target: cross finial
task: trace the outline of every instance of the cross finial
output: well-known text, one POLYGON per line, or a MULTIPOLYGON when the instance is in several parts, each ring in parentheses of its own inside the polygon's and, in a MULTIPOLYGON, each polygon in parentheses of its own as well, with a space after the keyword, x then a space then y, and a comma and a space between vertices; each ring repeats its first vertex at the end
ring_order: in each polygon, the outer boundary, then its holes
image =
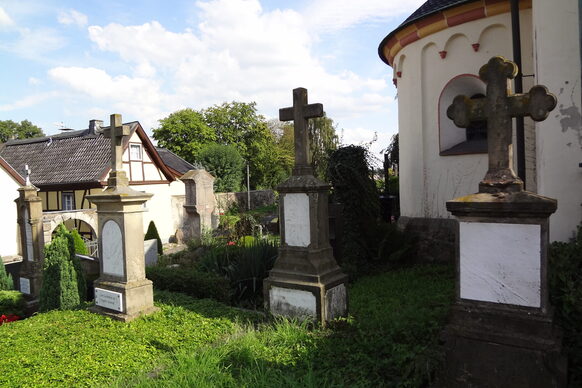
POLYGON ((489 168, 485 178, 479 183, 480 192, 519 191, 523 190, 523 182, 515 174, 512 168, 512 118, 529 116, 536 121, 543 121, 555 107, 557 101, 555 96, 549 92, 545 86, 534 86, 527 94, 510 94, 508 87, 508 79, 514 78, 518 70, 516 64, 498 56, 490 59, 486 65, 482 66, 479 72, 479 76, 487 85, 485 98, 472 99, 462 95, 457 96, 447 111, 447 115, 459 127, 465 128, 475 121, 487 120, 487 136, 489 159, 489 168))
POLYGON ((293 90, 293 106, 285 108, 279 109, 279 119, 282 121, 294 121, 295 166, 293 170, 293 175, 313 175, 313 170, 311 164, 311 156, 309 150, 309 142, 307 126, 307 120, 310 118, 323 117, 323 105, 319 103, 312 104, 308 104, 307 90, 304 88, 297 88, 293 90))
POLYGON ((31 186, 30 176, 31 172, 31 170, 28 165, 27 163, 25 166, 25 171, 26 175, 25 180, 25 186, 31 186))
POLYGON ((122 118, 120 114, 112 114, 110 117, 110 127, 104 130, 104 136, 111 139, 111 171, 109 176, 108 185, 112 187, 123 186, 128 186, 128 181, 126 175, 123 169, 122 159, 123 151, 123 146, 122 141, 124 136, 128 136, 130 132, 128 125, 122 125, 122 118))

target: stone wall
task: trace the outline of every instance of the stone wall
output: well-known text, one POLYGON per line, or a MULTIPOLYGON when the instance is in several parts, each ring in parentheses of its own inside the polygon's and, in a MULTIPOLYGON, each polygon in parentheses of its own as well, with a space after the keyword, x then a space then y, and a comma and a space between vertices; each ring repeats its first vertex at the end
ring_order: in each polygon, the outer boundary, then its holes
MULTIPOLYGON (((220 213, 223 213, 235 204, 242 210, 247 210, 247 192, 231 192, 227 193, 215 193, 218 209, 220 213)), ((251 190, 250 194, 251 210, 263 206, 276 204, 274 192, 271 190, 251 190)))
POLYGON ((413 235, 416 239, 416 261, 423 263, 439 262, 442 263, 450 263, 454 262, 456 254, 456 233, 458 223, 456 219, 436 218, 421 218, 407 217, 401 216, 398 221, 398 226, 404 233, 413 235))

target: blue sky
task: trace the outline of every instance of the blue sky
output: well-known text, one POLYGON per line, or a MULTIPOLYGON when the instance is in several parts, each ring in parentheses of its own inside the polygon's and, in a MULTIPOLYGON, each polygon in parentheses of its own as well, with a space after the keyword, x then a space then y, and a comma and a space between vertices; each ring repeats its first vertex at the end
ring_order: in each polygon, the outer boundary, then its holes
POLYGON ((227 101, 257 102, 258 111, 268 118, 277 118, 279 108, 292 105, 292 88, 302 86, 308 88, 310 102, 322 102, 326 112, 343 130, 343 142, 356 144, 372 141, 376 132, 378 140, 370 148, 375 153, 386 146, 397 129, 396 90, 391 83, 392 71, 377 56, 377 47, 381 40, 421 4, 423 0, 306 0, 290 1, 274 0, 128 1, 116 0, 57 1, 49 0, 0 0, 0 120, 30 120, 50 135, 58 132, 59 123, 74 129, 86 128, 90 119, 108 120, 110 113, 122 113, 124 121, 139 120, 148 132, 158 125, 157 121, 174 111, 187 107, 200 109, 227 101))

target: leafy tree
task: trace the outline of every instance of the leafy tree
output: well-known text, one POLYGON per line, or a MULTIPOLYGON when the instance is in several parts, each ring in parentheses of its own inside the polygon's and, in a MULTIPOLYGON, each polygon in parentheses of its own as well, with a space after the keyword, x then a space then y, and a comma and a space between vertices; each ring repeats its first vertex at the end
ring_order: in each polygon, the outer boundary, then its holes
POLYGON ((2 261, 1 256, 0 259, 0 291, 14 290, 14 284, 12 276, 6 272, 5 267, 5 266, 2 261))
POLYGON ((19 123, 15 122, 11 120, 0 120, 0 142, 5 142, 13 138, 20 139, 30 138, 35 137, 44 136, 43 130, 37 126, 33 124, 28 120, 24 120, 19 123))
POLYGON ((195 163, 199 153, 205 144, 216 142, 217 138, 216 132, 205 121, 202 113, 189 108, 174 112, 164 119, 159 120, 160 126, 153 130, 153 137, 158 141, 158 145, 166 148, 183 158, 191 163, 195 163))
POLYGON ((77 282, 77 275, 74 267, 70 259, 69 246, 69 240, 63 236, 58 236, 52 240, 52 242, 45 247, 45 258, 43 268, 43 280, 40 292, 39 304, 39 308, 41 312, 57 309, 65 310, 74 308, 80 304, 79 292, 77 282))
POLYGON ((312 164, 315 176, 325 181, 329 180, 327 175, 328 163, 330 155, 333 151, 337 150, 339 145, 339 138, 336 132, 336 126, 334 124, 332 119, 324 115, 324 117, 317 118, 309 120, 308 128, 309 132, 309 136, 312 164))
POLYGON ((162 255, 163 253, 163 249, 162 242, 157 229, 155 225, 154 221, 150 221, 148 228, 144 237, 144 241, 147 240, 156 239, 157 241, 157 250, 158 254, 162 255))
POLYGON ((216 144, 212 144, 205 147, 200 154, 199 161, 207 170, 216 177, 215 183, 215 190, 218 192, 227 192, 238 191, 243 177, 243 168, 245 164, 240 154, 234 146, 216 144))

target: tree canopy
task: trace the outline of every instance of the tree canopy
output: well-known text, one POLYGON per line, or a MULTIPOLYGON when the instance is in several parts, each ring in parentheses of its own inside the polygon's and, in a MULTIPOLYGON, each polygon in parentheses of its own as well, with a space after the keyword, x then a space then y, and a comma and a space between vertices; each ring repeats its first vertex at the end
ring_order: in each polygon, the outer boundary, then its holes
POLYGON ((40 127, 33 124, 28 120, 24 120, 19 123, 15 122, 11 120, 0 120, 0 142, 5 142, 12 139, 22 139, 35 137, 44 136, 44 134, 40 127))

